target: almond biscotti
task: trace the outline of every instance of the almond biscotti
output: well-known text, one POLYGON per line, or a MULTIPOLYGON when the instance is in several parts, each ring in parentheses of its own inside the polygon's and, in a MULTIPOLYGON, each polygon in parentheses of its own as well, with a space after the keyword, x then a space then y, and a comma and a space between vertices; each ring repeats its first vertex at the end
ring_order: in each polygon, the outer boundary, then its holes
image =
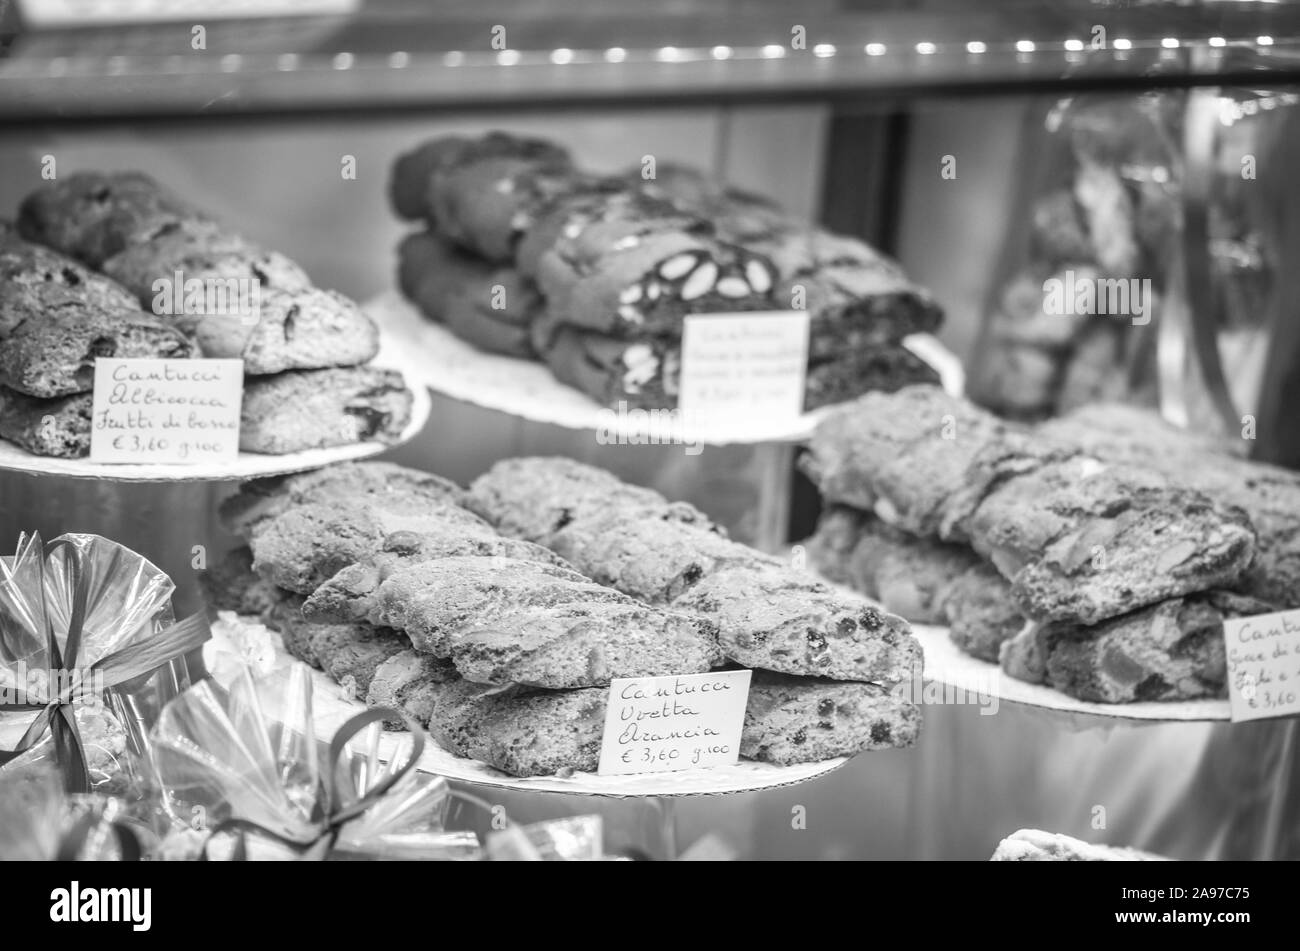
POLYGON ((476 139, 454 136, 436 138, 399 157, 394 166, 389 188, 390 201, 398 215, 407 220, 425 220, 446 238, 490 261, 508 264, 521 234, 529 229, 539 208, 556 194, 567 190, 576 174, 567 150, 547 140, 493 132, 476 139))
POLYGON ((521 457, 497 462, 470 486, 469 506, 493 524, 504 534, 550 546, 556 533, 564 528, 613 511, 629 516, 639 515, 693 524, 716 530, 712 522, 696 508, 684 502, 670 502, 653 490, 626 483, 608 471, 561 457, 521 457))
POLYGON ((745 666, 798 675, 889 684, 908 681, 921 673, 922 655, 906 621, 850 595, 842 595, 805 574, 782 566, 725 567, 702 579, 671 603, 673 609, 701 616, 717 625, 719 641, 725 657, 745 666))
POLYGON ((281 454, 374 441, 389 444, 396 442, 411 419, 413 397, 399 371, 365 366, 314 370, 290 371, 268 377, 246 378, 241 413, 240 450, 251 452, 281 454))
POLYGON ((715 238, 706 222, 685 216, 673 207, 634 191, 598 196, 594 206, 574 213, 553 246, 539 256, 536 280, 551 313, 561 316, 563 323, 616 338, 633 339, 680 334, 685 315, 700 313, 773 310, 774 267, 762 255, 715 238))

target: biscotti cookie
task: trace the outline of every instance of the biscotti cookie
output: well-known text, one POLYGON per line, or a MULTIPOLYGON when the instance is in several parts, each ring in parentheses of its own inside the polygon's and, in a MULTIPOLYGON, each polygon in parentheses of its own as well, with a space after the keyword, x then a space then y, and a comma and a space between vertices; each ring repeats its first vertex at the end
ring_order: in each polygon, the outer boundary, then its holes
POLYGON ((1137 467, 1109 464, 1025 437, 996 446, 972 464, 969 482, 982 487, 983 498, 966 525, 974 547, 1010 579, 1017 606, 1035 620, 1066 620, 1087 625, 1169 598, 1233 583, 1248 567, 1255 551, 1255 536, 1245 513, 1137 467))
POLYGON ((896 697, 888 689, 876 685, 794 677, 760 671, 754 671, 745 713, 740 754, 746 758, 784 765, 821 761, 871 750, 914 746, 921 724, 921 709, 896 697))
MULTIPOLYGON (((366 706, 396 709, 421 726, 428 727, 437 701, 446 686, 459 679, 451 661, 411 650, 402 650, 383 661, 375 670, 365 696, 366 706)), ((399 730, 407 729, 401 719, 385 720, 385 728, 399 730)))
POLYGON ((774 310, 772 291, 776 280, 772 264, 758 254, 714 238, 705 224, 685 217, 673 207, 633 192, 605 196, 602 204, 586 216, 576 216, 563 228, 559 239, 539 259, 536 280, 550 311, 569 325, 623 339, 680 334, 684 316, 694 313, 774 310))
POLYGON ((740 664, 785 673, 854 681, 897 683, 920 675, 921 651, 905 621, 849 595, 841 595, 821 583, 784 567, 725 567, 703 579, 672 603, 673 609, 700 615, 716 624, 724 656, 740 664))
POLYGON ((292 369, 312 369, 363 364, 378 352, 378 328, 354 303, 335 292, 315 288, 300 267, 282 255, 265 250, 212 224, 186 224, 167 230, 148 242, 138 243, 102 263, 103 270, 133 291, 144 307, 168 314, 176 309, 173 286, 178 282, 186 289, 176 321, 190 331, 206 358, 242 358, 248 375, 268 375, 292 369), (189 296, 189 287, 202 288, 202 295, 189 296))
POLYGON ((440 656, 450 656, 452 640, 473 627, 489 625, 516 612, 596 601, 618 604, 637 604, 627 596, 594 583, 571 568, 503 558, 483 558, 472 556, 454 556, 402 567, 383 581, 373 596, 368 621, 406 631, 417 649, 440 656))
POLYGON ((432 502, 461 506, 466 498, 465 491, 451 481, 434 474, 385 462, 345 462, 299 473, 247 481, 242 484, 238 492, 221 503, 218 515, 224 528, 233 534, 247 537, 259 521, 276 516, 298 505, 321 502, 378 502, 396 497, 414 496, 432 502))
POLYGON ((641 514, 626 515, 617 509, 575 522, 553 534, 549 543, 555 552, 594 581, 651 604, 667 604, 710 573, 726 565, 781 565, 777 560, 732 541, 707 528, 669 518, 657 518, 641 514))
POLYGON ((44 320, 47 315, 63 312, 95 314, 105 317, 115 316, 135 317, 140 315, 140 307, 128 291, 112 281, 83 267, 80 263, 44 247, 22 240, 7 230, 0 237, 0 340, 4 339, 20 324, 29 319, 44 320))
POLYGON ((622 403, 633 409, 669 409, 676 406, 680 389, 681 346, 679 337, 643 337, 632 340, 620 339, 606 334, 582 330, 556 322, 546 310, 531 326, 532 345, 559 381, 585 394, 601 405, 614 407, 622 403))
POLYGON ((459 672, 471 681, 499 683, 524 683, 556 689, 608 683, 611 678, 708 671, 720 658, 712 626, 694 618, 653 610, 567 569, 530 562, 470 557, 426 562, 395 573, 380 586, 371 620, 405 630, 417 649, 439 656, 451 656, 459 672))
POLYGON ((497 527, 502 533, 549 546, 555 533, 567 526, 616 510, 627 516, 642 515, 653 518, 670 519, 719 531, 703 513, 685 502, 670 502, 654 490, 625 483, 611 472, 561 457, 522 457, 499 461, 470 486, 469 506, 497 527))
POLYGON ((524 777, 575 771, 594 772, 598 766, 608 690, 599 689, 544 691, 520 687, 496 688, 461 681, 448 685, 437 700, 428 728, 439 744, 461 756, 479 760, 513 776, 524 777))
POLYGON ((877 598, 887 610, 910 621, 920 623, 942 623, 946 620, 945 607, 953 585, 963 576, 980 564, 980 559, 967 547, 909 535, 872 518, 864 523, 861 536, 850 557, 847 572, 849 586, 877 598))
POLYGON ((918 384, 935 385, 940 383, 939 373, 930 364, 902 345, 868 345, 849 351, 838 358, 820 359, 810 362, 806 372, 804 406, 806 411, 849 400, 871 391, 894 392, 904 387, 918 384))
POLYGON ((316 588, 311 597, 308 612, 317 620, 347 621, 367 618, 377 609, 376 598, 381 586, 388 578, 410 566, 451 557, 504 558, 565 567, 571 567, 553 551, 530 542, 499 536, 483 522, 483 530, 449 521, 445 528, 398 532, 385 537, 380 551, 357 563, 342 569, 316 588))
POLYGON ((231 611, 241 615, 261 617, 284 598, 285 594, 253 570, 253 555, 248 547, 240 547, 227 552, 217 564, 199 574, 198 583, 210 608, 217 611, 231 611))
POLYGON ((367 561, 383 551, 388 538, 399 533, 422 533, 491 536, 491 527, 465 509, 427 500, 421 492, 369 496, 350 501, 338 500, 302 503, 257 523, 249 537, 257 571, 279 586, 308 595, 343 568, 367 561))
POLYGON ((521 357, 534 356, 529 325, 543 307, 541 298, 531 281, 512 268, 501 268, 483 262, 455 249, 448 241, 431 234, 413 234, 404 239, 399 248, 399 285, 404 295, 419 307, 426 316, 443 323, 458 336, 486 351, 521 357))
POLYGON ((533 605, 468 624, 465 633, 450 639, 450 651, 457 670, 467 681, 500 685, 519 684, 558 689, 601 686, 615 679, 705 673, 721 661, 715 630, 707 620, 648 608, 641 604, 586 600, 547 607, 533 605))
POLYGON ((79 458, 87 456, 90 450, 93 401, 90 392, 54 399, 38 399, 0 386, 0 436, 37 455, 65 458, 79 458))
MULTIPOLYGON (((814 534, 802 543, 809 564, 824 578, 838 584, 850 584, 848 568, 850 557, 859 541, 863 537, 869 514, 848 506, 830 504, 824 508, 819 518, 814 534)), ((855 585, 856 590, 875 598, 875 592, 855 585)))
POLYGON ((372 441, 393 444, 410 421, 413 397, 398 370, 369 367, 354 367, 303 371, 288 371, 274 376, 246 379, 241 414, 240 449, 251 452, 281 454, 372 441))
POLYGON ((946 593, 943 609, 952 642, 967 654, 991 663, 998 663, 1002 644, 1016 636, 1025 626, 1026 620, 1016 606, 1009 583, 989 564, 980 562, 953 581, 946 593))
POLYGON ((817 533, 807 542, 812 564, 822 576, 845 585, 880 601, 887 610, 915 623, 943 623, 946 619, 945 608, 952 586, 980 563, 978 557, 966 547, 909 535, 882 522, 869 514, 841 506, 831 506, 822 514, 817 533))
POLYGON ((1047 684, 1078 699, 1106 703, 1179 700, 1227 696, 1224 619, 1271 612, 1275 606, 1257 600, 1218 591, 1176 598, 1088 628, 1059 623, 1045 624, 1038 633, 1047 684))
POLYGON ((399 216, 410 220, 423 219, 436 227, 440 234, 490 261, 509 262, 519 235, 530 226, 533 213, 553 192, 564 189, 569 178, 575 174, 567 151, 546 140, 493 132, 479 138, 445 137, 433 140, 398 158, 390 181, 390 199, 399 216))
POLYGON ((32 193, 21 204, 17 223, 19 231, 25 238, 54 248, 97 269, 107 259, 136 243, 148 241, 157 234, 184 222, 208 222, 207 216, 144 174, 133 172, 100 173, 82 172, 63 176, 32 193))
POLYGON ((23 204, 19 224, 26 234, 113 276, 135 294, 141 306, 156 313, 172 313, 178 291, 183 302, 177 320, 194 338, 205 357, 243 359, 249 375, 360 364, 374 357, 378 347, 378 330, 354 303, 333 292, 313 288, 300 268, 283 256, 260 249, 189 206, 148 177, 137 173, 78 173, 35 192, 23 204), (204 289, 201 295, 191 294, 191 282, 204 289))
POLYGON ((1047 422, 1039 429, 1045 436, 1073 444, 1106 461, 1129 463, 1163 474, 1210 497, 1241 508, 1249 518, 1257 536, 1255 559, 1233 588, 1285 608, 1300 607, 1300 474, 1272 465, 1242 459, 1233 452, 1234 445, 1208 435, 1192 433, 1167 424, 1153 411, 1110 404, 1081 408, 1067 416, 1047 422))
POLYGON ((933 386, 908 386, 893 394, 869 393, 828 413, 817 426, 801 464, 827 500, 874 512, 880 519, 917 535, 935 535, 948 540, 962 540, 959 524, 972 505, 963 493, 966 470, 971 460, 983 447, 1000 439, 1007 431, 1005 424, 992 415, 933 386))
POLYGON ((192 345, 178 329, 143 313, 103 313, 84 308, 62 308, 47 313, 37 319, 26 320, 11 331, 0 347, 0 384, 34 397, 49 398, 90 391, 93 386, 95 361, 98 357, 184 359, 191 357, 192 345))
POLYGON ((1091 843, 1060 834, 1031 829, 1021 829, 1001 841, 989 861, 1165 861, 1165 857, 1130 848, 1109 846, 1091 843))
MULTIPOLYGON (((746 240, 745 245, 767 256, 775 265, 779 278, 773 295, 778 307, 808 310, 810 317, 810 356, 817 361, 900 341, 909 334, 935 332, 942 322, 942 310, 927 292, 908 281, 900 266, 857 239, 800 226, 780 228, 765 240, 746 240)), ((727 235, 727 222, 719 224, 720 233, 727 235)))

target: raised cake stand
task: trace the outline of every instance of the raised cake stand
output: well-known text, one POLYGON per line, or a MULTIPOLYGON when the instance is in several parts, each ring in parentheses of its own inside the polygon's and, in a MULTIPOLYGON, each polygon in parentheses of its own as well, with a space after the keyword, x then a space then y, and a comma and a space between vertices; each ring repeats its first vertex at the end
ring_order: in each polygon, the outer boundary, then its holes
POLYGON ((411 419, 394 444, 370 442, 277 455, 240 452, 234 460, 196 465, 135 464, 108 464, 92 462, 88 459, 64 459, 34 455, 8 441, 0 440, 0 470, 83 479, 104 479, 116 482, 205 482, 237 480, 311 470, 335 463, 371 457, 411 440, 421 431, 428 419, 431 407, 430 395, 420 379, 422 375, 399 342, 385 337, 374 365, 401 370, 413 395, 411 419))
MULTIPOLYGON (((676 853, 676 823, 672 802, 679 797, 744 793, 791 786, 823 776, 849 762, 845 757, 814 763, 780 766, 744 760, 732 766, 624 776, 602 776, 578 771, 568 776, 513 777, 482 762, 461 757, 441 747, 433 737, 426 735, 424 752, 416 768, 451 780, 479 786, 528 793, 551 793, 642 800, 657 813, 665 852, 671 855, 676 853)), ((284 649, 280 636, 253 619, 222 611, 213 627, 213 637, 204 650, 205 664, 220 682, 236 669, 234 662, 250 663, 260 676, 297 662, 284 649)), ((318 736, 329 737, 352 716, 366 709, 364 702, 354 698, 322 671, 312 670, 313 706, 318 736)), ((408 732, 385 731, 380 742, 380 757, 386 759, 398 753, 409 740, 408 732)))
MULTIPOLYGON (((959 702, 976 703, 982 698, 1058 712, 1062 714, 1092 716, 1120 720, 1163 722, 1229 721, 1230 707, 1227 699, 1204 699, 1170 702, 1147 702, 1111 704, 1079 700, 1047 686, 1025 682, 1006 675, 998 665, 972 657, 959 649, 952 641, 947 627, 910 622, 913 633, 922 647, 924 659, 924 681, 951 689, 959 702)), ((818 576, 820 580, 847 596, 859 599, 885 610, 878 602, 852 589, 818 576)), ((954 702, 949 699, 940 699, 935 691, 938 702, 954 702)))
MULTIPOLYGON (((458 460, 438 459, 438 465, 461 465, 460 471, 440 473, 467 482, 498 457, 537 454, 563 455, 602 466, 629 480, 656 488, 668 497, 694 503, 727 527, 734 537, 769 552, 786 542, 795 446, 808 439, 826 407, 792 421, 752 418, 724 428, 692 429, 673 416, 652 419, 642 413, 619 414, 556 379, 545 363, 482 352, 426 317, 394 290, 368 302, 367 310, 391 339, 404 341, 409 352, 420 356, 418 381, 428 385, 447 410, 439 414, 442 438, 468 444, 458 460), (484 452, 494 434, 500 438, 493 452, 484 452)), ((965 383, 960 362, 929 335, 917 335, 907 344, 939 370, 946 388, 959 393, 965 383)), ((429 465, 418 457, 409 461, 418 467, 429 465)))
MULTIPOLYGON (((795 421, 750 420, 723 428, 692 429, 674 421, 663 430, 610 414, 610 410, 583 393, 557 380, 545 363, 485 352, 462 340, 444 326, 425 317, 395 290, 367 302, 366 310, 394 340, 404 340, 421 359, 415 372, 426 386, 449 397, 528 420, 581 430, 610 429, 612 433, 631 437, 655 434, 681 442, 702 442, 713 446, 740 443, 794 443, 806 441, 829 406, 805 413, 795 421)), ((907 345, 938 369, 946 389, 959 393, 965 385, 961 363, 932 336, 920 334, 908 339, 907 345)))
MULTIPOLYGON (((62 460, 32 455, 0 439, 0 555, 10 551, 20 532, 38 531, 48 539, 66 532, 99 533, 146 555, 176 582, 175 609, 184 615, 202 606, 196 583, 196 574, 236 542, 218 524, 216 513, 220 498, 231 491, 235 480, 307 470, 347 460, 372 457, 395 447, 375 442, 281 455, 242 453, 233 461, 206 465, 108 465, 81 460, 62 460)), ((400 369, 413 393, 412 417, 397 443, 411 441, 424 427, 431 412, 431 397, 412 368, 409 356, 400 343, 384 337, 375 364, 400 369)))

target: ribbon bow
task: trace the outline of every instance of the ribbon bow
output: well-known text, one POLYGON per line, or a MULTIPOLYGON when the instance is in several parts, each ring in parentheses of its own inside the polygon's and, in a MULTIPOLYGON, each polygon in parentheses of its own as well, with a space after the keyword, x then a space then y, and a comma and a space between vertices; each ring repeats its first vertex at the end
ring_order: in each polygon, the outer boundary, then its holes
MULTIPOLYGON (((344 825, 359 816, 380 800, 402 779, 415 768, 424 748, 423 730, 399 711, 385 707, 374 707, 352 717, 339 728, 328 746, 327 767, 324 771, 313 817, 316 824, 315 834, 308 838, 294 838, 280 834, 254 821, 236 817, 225 819, 215 827, 204 842, 200 860, 208 860, 207 848, 213 837, 228 831, 253 832, 266 836, 291 848, 305 856, 322 857, 333 848, 344 825), (403 721, 413 740, 411 752, 402 767, 388 773, 350 804, 345 804, 338 783, 339 765, 349 742, 370 724, 398 718, 403 721)), ((242 834, 234 858, 241 859, 247 855, 242 834)))
MULTIPOLYGON (((63 772, 66 790, 70 793, 89 793, 91 786, 82 738, 74 714, 74 702, 82 691, 72 676, 59 676, 60 689, 44 701, 0 703, 0 710, 35 710, 39 713, 12 750, 0 750, 0 768, 32 748, 50 731, 53 735, 56 758, 63 772)), ((87 672, 93 676, 92 683, 101 682, 107 689, 142 676, 200 646, 211 636, 208 623, 203 614, 195 614, 169 626, 145 640, 128 644, 93 664, 87 672)), ((55 635, 51 610, 44 611, 45 634, 51 674, 76 674, 87 606, 87 593, 80 549, 68 539, 59 538, 48 544, 43 553, 46 559, 61 547, 68 548, 73 597, 66 638, 62 650, 55 635)), ((41 597, 46 597, 42 565, 41 597)))

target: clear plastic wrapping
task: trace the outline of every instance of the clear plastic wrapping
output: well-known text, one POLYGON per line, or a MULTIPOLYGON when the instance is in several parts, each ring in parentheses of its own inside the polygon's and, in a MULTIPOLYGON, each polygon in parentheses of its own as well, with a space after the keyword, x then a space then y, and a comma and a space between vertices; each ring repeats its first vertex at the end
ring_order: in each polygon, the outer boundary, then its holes
POLYGON ((70 792, 139 792, 149 781, 148 732, 164 704, 190 683, 191 675, 184 656, 199 647, 208 635, 206 622, 200 615, 175 623, 170 600, 174 586, 166 574, 137 553, 97 535, 68 534, 46 544, 37 534, 20 536, 14 556, 0 560, 0 750, 0 770, 33 769, 44 763, 58 764, 70 792))
POLYGON ((443 860, 479 858, 478 840, 473 834, 448 832, 444 824, 451 793, 444 779, 414 770, 422 735, 416 728, 411 746, 382 763, 378 754, 382 719, 401 715, 380 707, 352 719, 332 738, 315 735, 310 670, 296 663, 258 679, 245 667, 225 690, 210 680, 194 685, 168 705, 151 735, 164 805, 176 825, 204 833, 204 857, 285 858, 375 858, 443 860))

